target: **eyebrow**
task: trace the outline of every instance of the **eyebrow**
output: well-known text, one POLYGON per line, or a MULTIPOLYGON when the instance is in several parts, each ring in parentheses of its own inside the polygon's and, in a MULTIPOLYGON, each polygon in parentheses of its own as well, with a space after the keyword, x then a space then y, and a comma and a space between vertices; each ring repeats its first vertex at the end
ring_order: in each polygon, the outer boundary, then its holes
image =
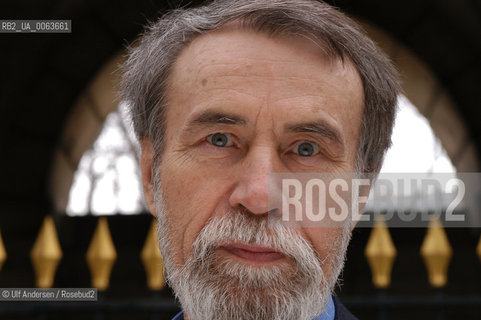
POLYGON ((326 121, 322 120, 316 121, 297 124, 288 124, 283 128, 287 132, 291 132, 302 133, 304 132, 317 134, 336 141, 339 145, 344 145, 343 141, 342 136, 338 130, 326 121))
POLYGON ((221 112, 213 111, 205 111, 196 116, 189 122, 188 127, 195 127, 200 125, 211 124, 221 124, 240 125, 244 126, 247 124, 247 120, 241 117, 221 112))
MULTIPOLYGON (((283 131, 290 132, 302 133, 304 132, 317 134, 336 141, 339 145, 344 145, 342 137, 339 131, 329 123, 323 120, 319 120, 315 121, 296 124, 286 124, 283 131)), ((220 124, 237 125, 246 126, 248 121, 245 118, 235 115, 217 111, 209 110, 197 114, 188 124, 186 128, 192 128, 201 126, 207 124, 213 125, 220 124)))

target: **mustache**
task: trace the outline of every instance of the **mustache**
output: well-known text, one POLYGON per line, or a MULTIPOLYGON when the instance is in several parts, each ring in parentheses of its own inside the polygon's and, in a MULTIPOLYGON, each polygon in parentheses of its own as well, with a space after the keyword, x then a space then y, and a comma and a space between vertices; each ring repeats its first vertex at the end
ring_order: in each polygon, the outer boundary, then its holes
POLYGON ((237 210, 231 210, 219 217, 213 217, 209 219, 204 227, 200 232, 193 244, 193 256, 202 259, 211 255, 218 248, 225 245, 233 243, 241 243, 260 246, 267 247, 288 257, 294 260, 303 260, 307 258, 311 259, 318 256, 310 243, 297 231, 293 228, 284 226, 280 221, 278 222, 268 219, 267 215, 256 215, 246 210, 239 209, 237 210))

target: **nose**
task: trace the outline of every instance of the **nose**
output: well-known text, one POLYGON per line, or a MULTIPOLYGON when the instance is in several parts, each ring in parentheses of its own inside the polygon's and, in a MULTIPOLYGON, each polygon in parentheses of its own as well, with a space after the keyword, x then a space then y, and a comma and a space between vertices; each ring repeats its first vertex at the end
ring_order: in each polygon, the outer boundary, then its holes
POLYGON ((245 158, 241 161, 239 169, 236 183, 229 198, 229 205, 234 208, 243 207, 253 214, 260 215, 266 214, 274 208, 269 208, 269 174, 275 172, 280 172, 282 164, 277 152, 271 148, 264 146, 260 146, 251 148, 245 158))

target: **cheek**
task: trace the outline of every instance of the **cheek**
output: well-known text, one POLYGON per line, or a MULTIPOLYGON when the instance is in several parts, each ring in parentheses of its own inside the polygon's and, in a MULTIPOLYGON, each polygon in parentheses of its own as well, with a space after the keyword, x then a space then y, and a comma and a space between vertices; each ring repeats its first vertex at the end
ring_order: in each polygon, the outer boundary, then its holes
POLYGON ((334 256, 339 253, 339 249, 342 235, 342 228, 305 228, 304 231, 306 235, 308 240, 310 241, 318 255, 320 260, 325 262, 322 266, 323 271, 326 277, 329 277, 333 262, 335 261, 334 256))
POLYGON ((173 162, 166 162, 162 164, 161 174, 161 178, 167 217, 170 226, 169 235, 172 242, 175 263, 183 264, 192 251, 192 246, 198 234, 205 225, 209 218, 219 211, 222 203, 223 196, 226 192, 222 182, 213 178, 208 168, 202 168, 192 165, 180 165, 173 162))

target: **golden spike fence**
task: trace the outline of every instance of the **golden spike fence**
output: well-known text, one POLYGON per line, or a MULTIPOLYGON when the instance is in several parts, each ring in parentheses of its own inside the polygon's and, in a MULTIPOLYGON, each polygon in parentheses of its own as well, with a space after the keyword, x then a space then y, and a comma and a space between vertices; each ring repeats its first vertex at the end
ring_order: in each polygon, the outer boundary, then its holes
POLYGON ((377 221, 374 228, 371 233, 365 250, 365 254, 372 272, 372 280, 375 287, 382 288, 388 288, 391 282, 391 274, 392 268, 397 252, 392 240, 385 222, 381 221, 377 221))
MULTIPOLYGON (((54 221, 52 216, 46 216, 42 224, 37 237, 30 252, 30 257, 35 275, 35 285, 39 288, 49 288, 53 287, 56 270, 62 258, 63 254, 54 221)), ((91 274, 91 281, 92 287, 96 288, 100 291, 105 291, 109 286, 111 272, 117 257, 117 252, 110 231, 106 217, 100 217, 89 245, 85 258, 91 274)), ((163 261, 160 251, 157 239, 156 221, 152 220, 151 226, 148 233, 143 247, 140 256, 146 272, 147 282, 147 286, 152 290, 162 290, 165 286, 165 280, 163 272, 163 261)), ((2 236, 0 231, 0 272, 7 259, 7 253, 2 236)))
MULTIPOLYGON (((52 216, 46 216, 31 250, 30 256, 35 273, 37 287, 48 288, 53 286, 56 269, 63 255, 52 216)), ((432 220, 428 228, 420 250, 420 254, 424 260, 428 275, 429 284, 433 287, 442 287, 446 285, 448 268, 453 251, 440 220, 432 220)), ((378 221, 372 230, 365 248, 365 256, 369 264, 372 274, 372 284, 378 288, 388 288, 391 283, 391 272, 397 255, 397 251, 390 235, 389 229, 384 222, 378 221)), ((102 291, 108 289, 110 276, 117 254, 110 232, 106 217, 100 217, 86 254, 86 259, 91 275, 92 286, 102 291)), ((140 254, 140 258, 145 269, 147 280, 147 286, 152 290, 161 290, 166 286, 163 271, 163 262, 157 239, 156 221, 153 219, 140 254)), ((0 234, 0 272, 7 259, 7 255, 1 231, 0 234)), ((481 237, 476 248, 476 253, 481 263, 481 237)))
POLYGON ((30 254, 36 277, 36 286, 40 288, 50 288, 53 286, 55 273, 58 265, 62 256, 62 252, 53 220, 51 216, 47 216, 44 221, 30 254))
POLYGON ((147 275, 147 279, 148 287, 152 290, 162 290, 165 286, 165 281, 163 267, 163 260, 160 251, 157 234, 157 224, 155 220, 153 220, 140 256, 144 265, 147 275))
POLYGON ((3 241, 2 236, 0 231, 0 272, 2 269, 2 267, 4 263, 7 258, 7 254, 3 241))
MULTIPOLYGON (((384 291, 392 285, 391 275, 393 268, 403 257, 399 255, 389 229, 384 222, 377 222, 370 232, 369 238, 365 244, 364 254, 372 275, 372 283, 374 287, 384 291)), ((30 258, 33 266, 35 277, 35 285, 40 288, 50 288, 54 286, 56 273, 63 254, 54 221, 51 216, 46 216, 30 251, 30 258)), ((104 291, 109 288, 112 271, 118 257, 117 251, 110 230, 109 223, 106 217, 100 217, 89 243, 85 257, 91 276, 91 285, 100 291, 104 291)), ((444 288, 448 282, 448 270, 453 254, 453 250, 446 233, 440 221, 436 220, 430 223, 418 252, 424 262, 427 273, 427 281, 432 288, 444 288)), ((159 249, 156 222, 153 218, 138 256, 145 270, 146 280, 146 285, 153 293, 164 289, 166 285, 163 270, 163 260, 159 249)), ((0 231, 0 278, 2 270, 8 262, 5 240, 0 231)), ((481 262, 481 238, 479 238, 474 252, 481 262)), ((386 318, 386 313, 384 313, 378 318, 382 319, 386 318)), ((386 298, 383 294, 380 301, 382 300, 386 298)), ((151 308, 156 309, 153 302, 151 308)), ((348 264, 354 262, 348 260, 348 264)), ((443 300, 439 300, 440 305, 443 300)))
POLYGON ((101 291, 105 291, 109 285, 111 271, 117 257, 117 253, 112 240, 106 217, 101 217, 98 222, 96 229, 86 255, 86 259, 92 276, 92 286, 97 288, 101 291))
POLYGON ((452 255, 452 249, 446 234, 439 220, 432 220, 430 224, 421 248, 421 254, 425 262, 429 277, 430 284, 434 287, 444 287, 447 282, 447 275, 449 263, 452 255))

